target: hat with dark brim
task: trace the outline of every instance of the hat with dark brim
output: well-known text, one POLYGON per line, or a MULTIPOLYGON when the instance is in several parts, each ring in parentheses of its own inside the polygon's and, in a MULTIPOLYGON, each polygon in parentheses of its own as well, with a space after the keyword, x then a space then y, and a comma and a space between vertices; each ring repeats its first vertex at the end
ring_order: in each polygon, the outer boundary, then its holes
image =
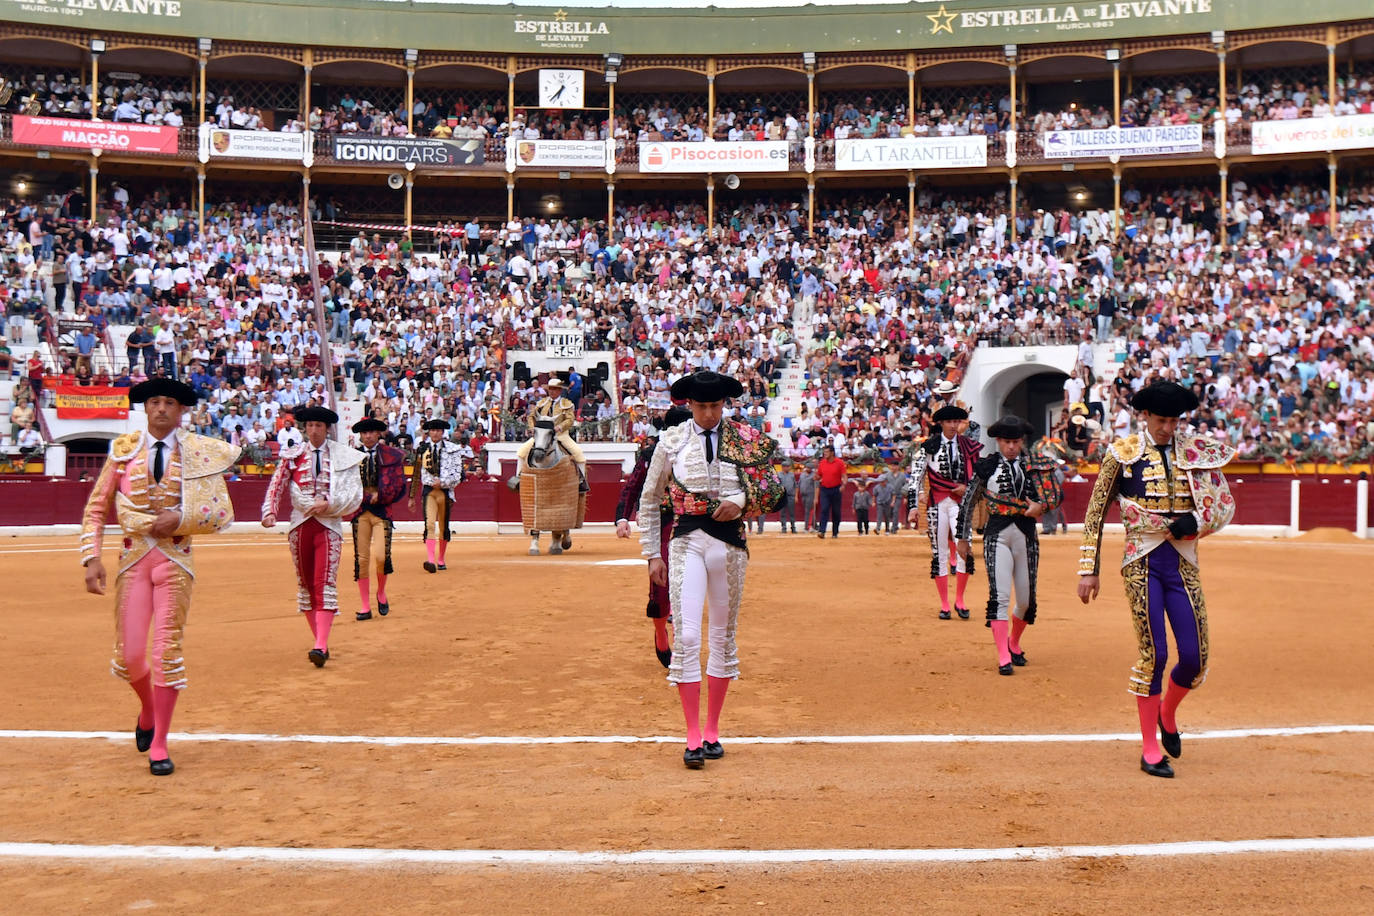
POLYGON ((684 399, 705 403, 717 402, 741 396, 744 390, 742 384, 734 378, 707 370, 702 370, 679 379, 671 385, 670 394, 675 401, 684 399))
POLYGON ((996 439, 1014 440, 1027 438, 1034 434, 1034 430, 1029 423, 1014 415, 1008 415, 1001 418, 991 425, 987 431, 989 436, 996 439))
POLYGON ((450 429, 448 422, 442 419, 433 419, 425 422, 422 427, 424 431, 435 430, 440 430, 447 431, 450 429))
POLYGON ((352 431, 356 433, 375 432, 384 433, 388 428, 386 424, 380 420, 372 417, 367 417, 357 422, 351 427, 352 431))
POLYGON ((297 409, 294 416, 297 422, 301 423, 316 422, 322 422, 328 425, 336 424, 340 418, 337 413, 325 407, 309 407, 301 409, 297 409))
POLYGON ((1191 390, 1175 383, 1164 381, 1151 384, 1143 388, 1132 397, 1131 405, 1134 409, 1151 413, 1163 417, 1178 417, 1199 407, 1199 399, 1191 390))
POLYGON ((133 387, 129 393, 129 402, 135 404, 144 403, 152 397, 168 397, 174 399, 184 406, 194 406, 199 398, 197 392, 187 384, 169 378, 157 377, 143 382, 133 387))
POLYGON ((933 419, 936 422, 953 421, 961 421, 969 418, 969 413, 965 410, 954 405, 947 405, 942 407, 933 414, 933 419))

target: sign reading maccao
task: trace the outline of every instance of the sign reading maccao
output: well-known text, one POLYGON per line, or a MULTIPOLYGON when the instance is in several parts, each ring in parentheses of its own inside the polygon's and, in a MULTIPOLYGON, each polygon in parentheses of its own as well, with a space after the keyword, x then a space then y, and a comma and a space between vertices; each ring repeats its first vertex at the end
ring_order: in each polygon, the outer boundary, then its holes
POLYGON ((1324 0, 1309 10, 1286 0, 1039 0, 928 0, 924 2, 855 4, 839 0, 820 0, 776 6, 757 0, 750 6, 715 6, 700 0, 637 9, 632 4, 569 8, 525 2, 485 5, 419 0, 0 0, 0 21, 79 28, 84 31, 197 37, 213 35, 214 40, 380 49, 432 51, 703 56, 711 55, 942 49, 954 47, 988 47, 1102 37, 1126 38, 1205 34, 1211 30, 1260 29, 1369 18, 1370 0, 1324 0))

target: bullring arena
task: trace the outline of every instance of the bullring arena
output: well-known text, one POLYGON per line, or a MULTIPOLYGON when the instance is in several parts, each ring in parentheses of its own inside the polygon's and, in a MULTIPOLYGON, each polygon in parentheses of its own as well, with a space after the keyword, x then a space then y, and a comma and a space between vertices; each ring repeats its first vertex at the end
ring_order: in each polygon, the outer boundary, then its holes
MULTIPOLYGON (((460 4, 374 0, 35 1, 6 4, 0 50, 0 557, 10 608, 0 636, 0 911, 20 913, 688 913, 706 908, 768 913, 1374 913, 1374 718, 1368 696, 1374 388, 1374 28, 1367 0, 1161 0, 1103 3, 936 2, 460 4), (738 634, 740 672, 721 721, 724 757, 684 768, 683 715, 644 614, 648 573, 637 538, 615 538, 619 496, 681 376, 704 368, 739 376, 732 418, 777 441, 776 471, 811 470, 828 446, 846 463, 840 536, 817 539, 804 504, 789 534, 776 511, 753 533, 738 634), (1146 427, 1131 395, 1155 380, 1180 381, 1202 401, 1183 427, 1228 444, 1235 522, 1199 548, 1211 638, 1207 682, 1180 708, 1174 779, 1147 776, 1129 679, 1138 653, 1119 563, 1126 540, 1117 509, 1108 512, 1100 599, 1078 601, 1081 534, 1093 486, 1113 440, 1146 427), (168 740, 176 772, 133 747, 136 699, 110 672, 113 592, 87 594, 78 550, 82 510, 108 457, 150 425, 131 389, 157 376, 182 379, 197 395, 184 427, 242 450, 225 472, 236 521, 225 533, 197 537, 182 694, 168 740), (990 592, 981 551, 965 600, 973 619, 940 619, 924 518, 911 527, 900 484, 944 405, 969 409, 979 443, 999 416, 1019 415, 1062 479, 1062 515, 1040 539, 1039 617, 1022 638, 1027 663, 1002 678, 984 616, 990 592), (441 472, 416 449, 430 420, 461 463, 447 556, 422 540, 424 506, 395 502, 388 612, 362 620, 346 520, 328 651, 309 659, 285 517, 261 527, 264 496, 319 405, 337 409, 339 442, 360 418, 378 419, 410 475, 441 472), (533 556, 512 479, 541 399, 563 387, 587 467, 586 521, 566 553, 533 556), (893 531, 859 534, 857 480, 894 510, 893 531)), ((121 528, 109 527, 103 564, 113 582, 121 528)))

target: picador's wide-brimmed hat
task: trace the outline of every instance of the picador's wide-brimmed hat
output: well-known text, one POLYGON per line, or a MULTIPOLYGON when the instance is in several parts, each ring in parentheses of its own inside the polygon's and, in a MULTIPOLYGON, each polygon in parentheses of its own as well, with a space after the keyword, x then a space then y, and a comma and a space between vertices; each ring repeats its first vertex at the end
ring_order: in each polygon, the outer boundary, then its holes
POLYGON ((301 423, 314 422, 322 422, 328 425, 336 424, 340 418, 337 413, 325 407, 308 407, 296 410, 294 415, 297 422, 301 423))
POLYGON ((997 439, 1022 439, 1027 438, 1034 434, 1034 430, 1028 422, 1015 415, 1008 415, 1002 417, 990 426, 987 432, 990 437, 997 439))
POLYGON ((135 404, 142 403, 153 397, 171 397, 184 406, 194 406, 198 400, 198 395, 194 389, 187 384, 168 378, 158 377, 142 382, 131 389, 129 395, 130 402, 135 404))
POLYGON ((967 411, 955 405, 947 405, 942 407, 934 413, 932 418, 935 422, 954 421, 960 421, 968 419, 969 415, 967 411))
POLYGON ((383 433, 387 431, 388 427, 383 421, 371 417, 367 417, 357 422, 351 428, 354 433, 376 432, 383 433))
POLYGON ((422 427, 424 431, 435 430, 440 430, 447 431, 450 429, 448 422, 442 419, 432 419, 425 422, 422 427))
POLYGON ((1143 388, 1132 397, 1131 405, 1134 409, 1151 413, 1163 417, 1178 417, 1199 407, 1199 399, 1191 390, 1173 382, 1162 381, 1153 383, 1143 388))
POLYGON ((551 388, 562 388, 566 385, 561 377, 554 375, 546 382, 546 387, 551 388))
POLYGON ((675 401, 684 399, 705 403, 720 401, 741 396, 743 392, 743 386, 737 379, 708 370, 702 370, 679 379, 671 385, 670 394, 675 401))

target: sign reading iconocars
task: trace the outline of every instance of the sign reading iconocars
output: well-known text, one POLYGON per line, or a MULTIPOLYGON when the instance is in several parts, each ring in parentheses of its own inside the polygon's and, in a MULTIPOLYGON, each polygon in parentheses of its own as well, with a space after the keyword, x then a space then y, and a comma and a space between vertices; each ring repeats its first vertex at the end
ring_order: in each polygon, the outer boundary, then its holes
POLYGON ((349 135, 336 135, 333 144, 334 159, 343 162, 383 165, 387 166, 413 164, 417 167, 441 167, 456 168, 482 165, 485 158, 482 140, 452 140, 409 138, 390 138, 349 135))

